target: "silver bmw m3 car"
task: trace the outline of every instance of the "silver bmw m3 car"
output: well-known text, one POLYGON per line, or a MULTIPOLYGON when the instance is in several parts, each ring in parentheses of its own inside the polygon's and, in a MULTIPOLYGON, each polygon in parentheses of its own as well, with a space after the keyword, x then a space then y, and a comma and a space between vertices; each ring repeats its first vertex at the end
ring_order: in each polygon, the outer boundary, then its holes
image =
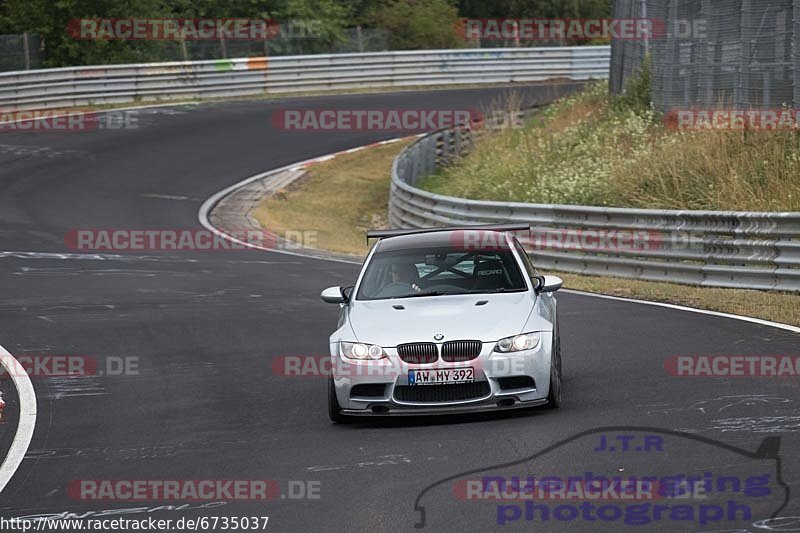
POLYGON ((529 226, 509 225, 467 227, 369 231, 366 238, 377 238, 353 287, 330 287, 321 293, 323 301, 341 306, 337 330, 329 337, 332 369, 328 395, 329 417, 335 422, 344 422, 357 415, 408 415, 437 414, 530 407, 543 405, 555 408, 561 403, 562 370, 556 294, 563 282, 556 276, 540 276, 513 232, 530 231, 529 226))

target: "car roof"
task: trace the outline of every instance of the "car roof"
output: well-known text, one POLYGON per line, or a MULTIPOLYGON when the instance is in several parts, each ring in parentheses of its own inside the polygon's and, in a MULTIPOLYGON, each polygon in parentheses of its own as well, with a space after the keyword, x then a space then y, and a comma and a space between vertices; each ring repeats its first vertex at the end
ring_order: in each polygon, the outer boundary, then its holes
MULTIPOLYGON (((460 247, 464 247, 464 230, 444 230, 438 231, 388 237, 383 238, 376 243, 375 253, 390 251, 409 249, 425 248, 460 247)), ((480 233, 491 233, 496 235, 496 242, 501 242, 505 243, 505 231, 481 229, 480 233)))

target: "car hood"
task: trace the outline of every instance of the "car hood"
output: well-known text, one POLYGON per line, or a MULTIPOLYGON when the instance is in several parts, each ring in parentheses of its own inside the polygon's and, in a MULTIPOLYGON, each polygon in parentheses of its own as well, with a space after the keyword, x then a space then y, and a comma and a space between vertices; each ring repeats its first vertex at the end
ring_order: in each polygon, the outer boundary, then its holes
POLYGON ((486 342, 521 333, 532 310, 535 301, 529 292, 520 293, 453 295, 367 301, 357 300, 353 302, 349 316, 350 324, 359 342, 378 344, 384 347, 391 347, 408 342, 436 342, 433 335, 444 334, 444 340, 474 339, 486 342), (480 306, 475 304, 483 301, 488 302, 480 306), (402 310, 393 307, 402 306, 402 310))

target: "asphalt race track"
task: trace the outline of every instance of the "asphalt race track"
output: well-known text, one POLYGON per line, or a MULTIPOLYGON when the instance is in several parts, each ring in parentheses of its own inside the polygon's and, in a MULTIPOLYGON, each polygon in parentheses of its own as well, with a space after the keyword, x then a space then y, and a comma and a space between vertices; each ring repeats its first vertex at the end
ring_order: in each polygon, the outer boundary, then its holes
MULTIPOLYGON (((276 376, 270 362, 281 355, 326 355, 328 333, 334 329, 337 310, 318 299, 321 288, 353 282, 358 265, 259 251, 78 254, 65 247, 64 234, 74 228, 199 228, 198 209, 208 196, 248 176, 297 161, 397 136, 387 132, 281 132, 270 126, 269 112, 280 107, 427 108, 475 107, 499 97, 500 88, 182 105, 142 110, 135 130, 76 132, 0 132, 0 343, 13 355, 80 354, 98 359, 138 357, 138 375, 32 378, 38 402, 36 430, 25 460, 0 496, 0 516, 99 516, 110 509, 127 518, 269 516, 269 531, 409 531, 420 525, 431 531, 478 531, 496 527, 501 513, 509 528, 549 531, 625 531, 620 522, 582 519, 527 520, 525 512, 493 502, 461 502, 453 480, 479 476, 482 471, 566 476, 587 471, 607 475, 649 468, 658 473, 710 473, 741 477, 768 472, 772 489, 768 497, 750 497, 751 519, 698 525, 673 519, 627 528, 657 531, 800 531, 800 519, 751 524, 773 516, 800 517, 800 423, 798 378, 678 378, 665 372, 664 361, 672 355, 798 355, 798 334, 727 318, 569 293, 559 296, 565 373, 565 405, 559 410, 441 418, 406 419, 334 425, 327 418, 325 378, 276 376), (266 502, 156 502, 80 501, 66 492, 70 481, 79 480, 276 479, 285 497, 266 502), (612 440, 619 434, 664 439, 661 449, 601 450, 601 434, 612 440), (290 482, 312 482, 320 498, 291 499, 286 492, 290 482)), ((8 406, 0 430, 0 453, 6 454, 16 423, 17 398, 8 378, 0 381, 8 406)), ((528 88, 529 102, 549 100, 552 89, 528 88)))

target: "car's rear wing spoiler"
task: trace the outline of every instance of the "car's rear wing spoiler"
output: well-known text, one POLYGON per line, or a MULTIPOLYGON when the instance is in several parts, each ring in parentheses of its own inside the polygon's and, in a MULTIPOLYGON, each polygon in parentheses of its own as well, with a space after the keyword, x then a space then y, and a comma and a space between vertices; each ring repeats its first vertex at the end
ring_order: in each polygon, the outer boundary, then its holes
POLYGON ((372 239, 379 239, 398 236, 437 232, 444 231, 495 231, 500 232, 515 231, 530 231, 530 224, 516 223, 518 224, 494 224, 480 225, 458 226, 451 226, 407 229, 367 230, 366 235, 367 240, 372 239))

